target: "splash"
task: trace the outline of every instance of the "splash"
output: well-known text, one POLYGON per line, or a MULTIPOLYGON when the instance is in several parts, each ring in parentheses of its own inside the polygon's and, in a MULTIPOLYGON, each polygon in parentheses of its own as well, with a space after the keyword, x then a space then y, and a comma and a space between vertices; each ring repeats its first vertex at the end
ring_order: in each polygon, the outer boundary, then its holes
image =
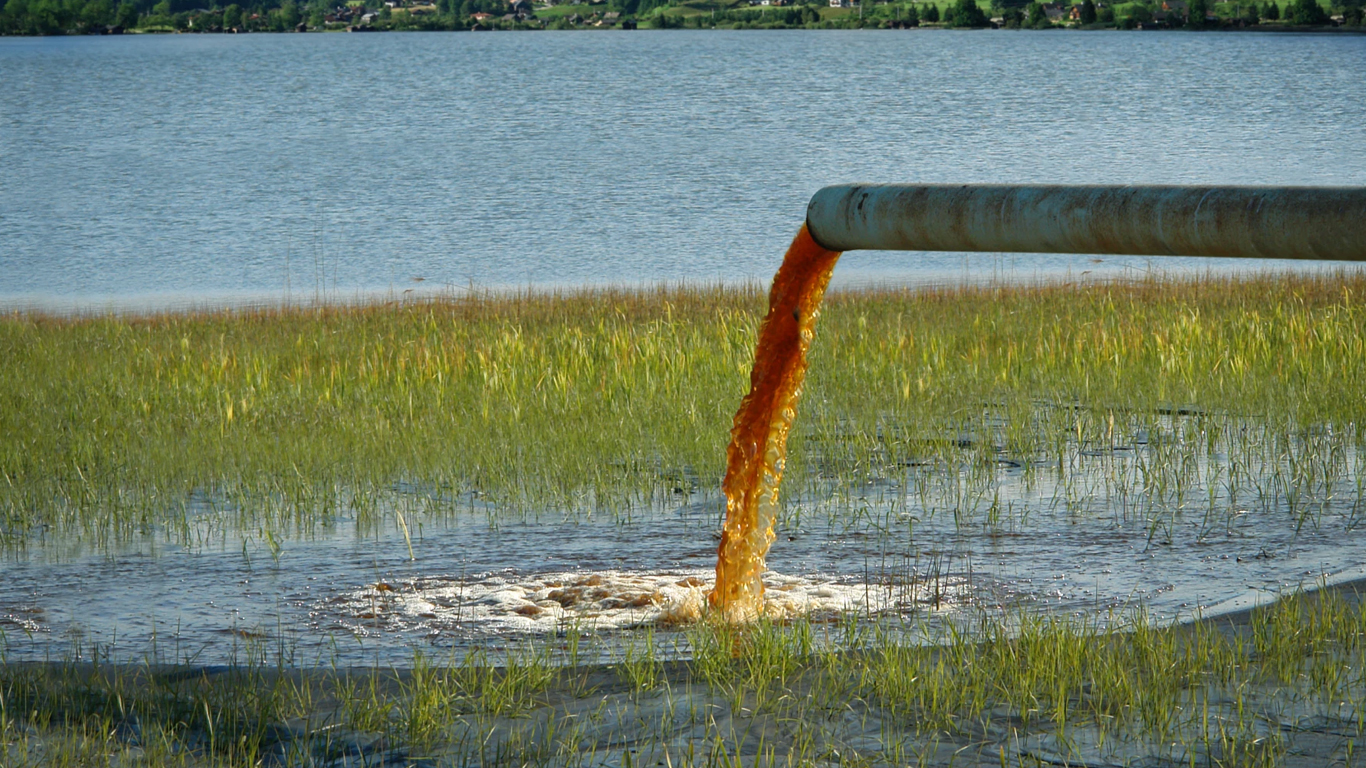
MULTIPOLYGON (((598 632, 650 627, 669 629, 693 623, 704 617, 709 572, 698 569, 667 571, 637 571, 551 572, 535 574, 499 573, 471 577, 435 576, 376 583, 321 599, 310 612, 319 627, 343 630, 362 636, 411 633, 422 636, 464 638, 479 642, 525 634, 550 634, 574 627, 598 632)), ((835 621, 851 612, 863 615, 919 611, 948 611, 968 598, 966 579, 947 577, 942 581, 895 585, 842 582, 832 577, 805 577, 769 571, 763 575, 765 590, 763 616, 776 619, 804 617, 815 622, 835 621)))
POLYGON ((840 253, 822 248, 803 225, 787 252, 772 284, 768 314, 761 325, 751 377, 751 388, 734 417, 723 488, 727 501, 727 511, 718 555, 715 586, 708 596, 709 606, 731 621, 747 621, 764 612, 764 586, 765 556, 774 538, 773 526, 778 506, 778 493, 784 469, 787 439, 807 368, 806 353, 812 339, 820 305, 840 253))

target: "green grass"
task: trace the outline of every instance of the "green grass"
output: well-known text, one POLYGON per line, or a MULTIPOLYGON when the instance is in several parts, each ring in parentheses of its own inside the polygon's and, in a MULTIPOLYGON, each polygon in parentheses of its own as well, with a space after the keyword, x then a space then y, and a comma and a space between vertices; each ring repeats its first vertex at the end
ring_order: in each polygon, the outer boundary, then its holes
POLYGON ((563 655, 564 643, 542 639, 495 666, 483 655, 441 660, 418 656, 410 670, 296 670, 270 664, 265 656, 226 670, 65 663, 0 665, 0 747, 9 766, 74 766, 118 760, 125 765, 255 765, 263 761, 324 764, 350 753, 418 765, 591 764, 629 752, 636 764, 713 765, 756 764, 1032 764, 1047 753, 1079 765, 1109 755, 1108 763, 1158 756, 1183 764, 1230 766, 1277 765, 1294 753, 1320 764, 1350 759, 1366 737, 1366 613, 1350 588, 1290 597, 1249 613, 1162 629, 1138 614, 1110 629, 1076 620, 1023 615, 1005 621, 965 619, 923 645, 905 643, 903 636, 855 624, 699 624, 686 632, 689 661, 661 663, 649 649, 663 637, 646 633, 612 666, 578 666, 563 655))
MULTIPOLYGON (((1333 590, 1280 602, 1235 619, 1164 629, 1138 614, 1114 623, 1024 613, 925 626, 930 645, 866 621, 718 624, 600 639, 568 629, 503 656, 417 656, 407 670, 297 670, 271 658, 266 640, 247 648, 248 661, 214 674, 163 666, 0 663, 0 765, 187 765, 324 764, 355 753, 417 764, 626 764, 964 764, 1157 756, 1182 765, 1275 765, 1298 751, 1350 763, 1366 728, 1366 616, 1354 594, 1333 590), (584 665, 579 658, 614 658, 609 666, 584 665)), ((211 507, 225 526, 287 535, 342 515, 379 518, 397 509, 435 516, 459 513, 477 492, 497 513, 622 511, 661 505, 679 489, 717 488, 731 415, 745 389, 764 296, 754 288, 687 288, 650 291, 512 295, 375 306, 79 318, 10 314, 0 326, 0 519, 11 547, 38 533, 94 541, 152 530, 174 532, 211 507)), ((1362 419, 1366 406, 1366 276, 1332 276, 850 292, 830 296, 819 323, 783 492, 854 528, 877 529, 856 494, 868 479, 893 479, 911 492, 918 514, 951 514, 956 524, 1028 527, 1027 510, 1001 511, 999 461, 1018 462, 1026 483, 1048 480, 1059 488, 1050 502, 1077 513, 1139 518, 1158 537, 1179 519, 1215 530, 1241 507, 1277 516, 1290 526, 1313 524, 1332 504, 1352 528, 1366 513, 1362 419)))
MULTIPOLYGON (((709 18, 713 10, 732 10, 752 14, 754 18, 745 23, 750 26, 767 24, 777 20, 780 15, 798 6, 773 7, 751 6, 741 0, 729 2, 690 2, 672 6, 661 7, 650 12, 646 17, 660 14, 690 22, 698 17, 709 18), (772 18, 766 15, 773 12, 772 18)), ((949 3, 915 2, 902 3, 866 4, 860 17, 860 8, 832 8, 825 4, 813 6, 821 22, 854 22, 861 19, 870 22, 904 17, 907 7, 914 5, 920 11, 930 5, 937 5, 942 13, 949 7, 949 3)), ((718 26, 729 28, 735 26, 738 22, 724 17, 716 20, 718 26)), ((990 15, 990 6, 987 0, 978 0, 979 6, 990 15)), ((542 11, 537 15, 545 15, 542 11)))
POLYGON ((592 6, 587 4, 573 5, 555 5, 548 8, 539 8, 535 10, 535 15, 539 18, 552 21, 578 14, 586 18, 595 12, 602 11, 605 6, 592 6))
MULTIPOLYGON (((402 500, 419 514, 457 513, 476 493, 502 510, 623 511, 658 503, 678 488, 718 488, 731 416, 745 389, 764 295, 753 288, 689 288, 648 291, 513 295, 378 306, 77 318, 12 313, 0 323, 0 531, 14 545, 38 528, 92 540, 184 526, 189 516, 213 507, 228 522, 287 534, 339 515, 378 516, 402 500)), ((1212 456, 1232 457, 1217 506, 1249 498, 1269 509, 1303 515, 1323 488, 1359 475, 1366 386, 1366 278, 1354 276, 1144 281, 1132 284, 855 292, 830 296, 818 326, 808 383, 791 442, 785 498, 818 498, 874 476, 914 482, 930 506, 975 514, 995 480, 992 468, 1004 456, 1067 482, 1088 452, 1147 443, 1135 461, 1107 464, 1100 482, 1122 511, 1159 517, 1193 507, 1191 474, 1212 456)))

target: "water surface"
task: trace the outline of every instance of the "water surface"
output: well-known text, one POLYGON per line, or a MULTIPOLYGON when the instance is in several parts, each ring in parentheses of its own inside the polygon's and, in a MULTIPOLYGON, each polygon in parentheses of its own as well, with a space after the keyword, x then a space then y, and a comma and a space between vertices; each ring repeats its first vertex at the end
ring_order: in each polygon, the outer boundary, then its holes
MULTIPOLYGON (((699 601, 712 575, 724 504, 714 491, 681 495, 627 515, 545 510, 517 516, 465 495, 441 514, 422 514, 429 492, 415 489, 390 510, 408 512, 367 518, 345 510, 336 518, 269 535, 242 523, 237 510, 200 507, 181 525, 111 544, 82 542, 78 535, 34 538, 2 559, 7 588, 0 597, 0 629, 7 658, 106 657, 215 664, 254 656, 307 665, 409 664, 417 650, 449 661, 475 649, 501 651, 531 640, 553 643, 573 627, 601 637, 609 654, 630 629, 648 625, 661 631, 660 649, 686 653, 686 637, 661 614, 690 585, 699 601), (562 607, 550 591, 608 582, 562 607), (629 602, 663 586, 657 601, 629 602)), ((1123 624, 1141 610, 1162 623, 1250 608, 1303 588, 1366 578, 1365 460, 1352 433, 1270 454, 1201 455, 1202 436, 1181 436, 1191 419, 1174 417, 1172 431, 1147 443, 1073 452, 1062 465, 1003 454, 990 472, 917 464, 855 482, 837 481, 821 491, 790 489, 765 582, 819 622, 850 614, 917 638, 933 637, 948 622, 972 624, 982 615, 1010 618, 1025 610, 1123 624), (1229 461, 1252 467, 1265 492, 1229 491, 1229 461), (1175 442, 1188 458, 1173 464, 1158 456, 1175 442), (1152 483, 1154 474, 1170 474, 1171 484, 1152 483)))
MULTIPOLYGON (((849 181, 922 182, 1365 184, 1366 38, 1357 36, 1146 33, 1042 34, 999 31, 644 31, 599 33, 167 36, 0 39, 0 167, 0 305, 69 308, 193 306, 256 299, 341 299, 480 287, 767 280, 816 188, 849 181)), ((839 266, 836 281, 921 281, 1128 273, 1154 268, 1147 258, 860 253, 839 266)), ((1159 267, 1246 269, 1257 265, 1166 259, 1159 267)))

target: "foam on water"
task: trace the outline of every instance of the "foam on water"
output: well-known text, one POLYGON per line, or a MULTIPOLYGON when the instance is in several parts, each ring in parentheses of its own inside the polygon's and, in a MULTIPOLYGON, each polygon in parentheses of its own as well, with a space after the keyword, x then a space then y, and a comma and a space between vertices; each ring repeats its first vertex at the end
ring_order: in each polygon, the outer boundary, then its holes
MULTIPOLYGON (((436 577, 370 584, 331 598, 322 609, 339 615, 358 632, 424 629, 433 636, 453 632, 489 634, 554 632, 572 624, 596 631, 650 626, 673 627, 700 620, 706 611, 706 596, 711 588, 708 571, 639 572, 608 570, 592 572, 567 572, 526 575, 500 574, 477 578, 436 577)), ((765 589, 764 616, 775 619, 803 617, 826 621, 850 613, 867 616, 914 610, 948 611, 970 599, 966 579, 894 586, 799 577, 768 571, 763 576, 765 589)))

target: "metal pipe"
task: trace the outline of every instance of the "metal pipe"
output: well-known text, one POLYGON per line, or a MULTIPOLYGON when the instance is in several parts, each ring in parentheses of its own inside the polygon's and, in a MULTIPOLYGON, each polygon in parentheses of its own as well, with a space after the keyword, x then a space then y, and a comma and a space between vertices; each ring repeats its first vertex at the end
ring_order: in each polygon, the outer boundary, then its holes
POLYGON ((980 251, 1150 255, 1366 261, 1366 187, 959 185, 838 185, 820 189, 809 202, 807 217, 808 231, 819 244, 830 250, 980 251))

